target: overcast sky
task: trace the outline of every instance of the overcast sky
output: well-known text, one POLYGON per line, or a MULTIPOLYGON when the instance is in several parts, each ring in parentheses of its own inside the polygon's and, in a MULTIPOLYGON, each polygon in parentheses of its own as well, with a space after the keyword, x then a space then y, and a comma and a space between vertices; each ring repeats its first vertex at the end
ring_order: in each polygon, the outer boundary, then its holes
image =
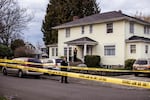
MULTIPOLYGON (((46 8, 49 1, 50 0, 18 0, 22 8, 27 8, 29 13, 33 13, 34 14, 34 18, 33 19, 28 25, 28 30, 27 28, 24 32, 24 40, 29 42, 36 46, 39 43, 43 45, 44 44, 42 39, 43 37, 43 33, 41 31, 42 20, 44 19, 46 8)), ((115 11, 122 10, 123 13, 130 15, 135 15, 136 11, 141 12, 145 15, 150 15, 150 0, 97 0, 101 9, 101 13, 103 12, 112 11, 117 10, 115 11)))

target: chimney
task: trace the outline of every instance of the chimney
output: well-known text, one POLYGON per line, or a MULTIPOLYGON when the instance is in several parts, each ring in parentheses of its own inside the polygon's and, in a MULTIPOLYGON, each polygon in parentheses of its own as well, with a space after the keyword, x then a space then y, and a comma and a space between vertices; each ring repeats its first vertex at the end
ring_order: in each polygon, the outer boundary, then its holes
POLYGON ((117 12, 122 13, 122 11, 120 10, 117 12))
POLYGON ((80 18, 77 16, 73 16, 73 21, 74 21, 80 18))

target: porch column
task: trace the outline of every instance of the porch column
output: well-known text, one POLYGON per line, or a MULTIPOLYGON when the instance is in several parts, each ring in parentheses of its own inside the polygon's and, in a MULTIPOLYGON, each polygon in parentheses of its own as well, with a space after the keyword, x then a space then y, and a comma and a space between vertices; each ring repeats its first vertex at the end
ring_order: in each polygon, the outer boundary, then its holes
POLYGON ((71 55, 72 53, 71 57, 72 55, 72 62, 74 62, 74 47, 72 47, 71 55))
POLYGON ((87 44, 84 44, 84 54, 82 55, 86 56, 87 54, 87 44))
POLYGON ((67 47, 67 62, 69 62, 69 44, 67 47))

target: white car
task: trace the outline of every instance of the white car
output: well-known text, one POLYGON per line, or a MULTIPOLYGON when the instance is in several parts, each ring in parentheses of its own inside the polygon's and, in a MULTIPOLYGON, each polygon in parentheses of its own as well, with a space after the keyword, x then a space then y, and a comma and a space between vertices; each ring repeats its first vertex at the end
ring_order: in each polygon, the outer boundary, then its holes
POLYGON ((58 66, 61 66, 62 59, 60 58, 56 58, 58 59, 41 59, 41 61, 43 64, 43 68, 47 69, 60 70, 60 67, 58 66))
MULTIPOLYGON (((150 70, 150 59, 138 59, 134 62, 133 66, 133 70, 150 70)), ((138 76, 139 73, 135 73, 135 76, 138 76)))
MULTIPOLYGON (((32 75, 37 77, 41 77, 39 76, 43 74, 43 73, 27 70, 24 70, 15 68, 7 67, 3 66, 2 69, 3 75, 11 74, 15 74, 19 77, 21 78, 22 77, 26 75, 32 75)), ((29 67, 42 68, 43 68, 42 64, 40 60, 35 58, 22 57, 20 58, 15 58, 11 60, 14 60, 26 62, 37 63, 40 65, 26 64, 17 64, 20 65, 29 67)), ((11 64, 15 64, 17 63, 13 63, 11 64)))

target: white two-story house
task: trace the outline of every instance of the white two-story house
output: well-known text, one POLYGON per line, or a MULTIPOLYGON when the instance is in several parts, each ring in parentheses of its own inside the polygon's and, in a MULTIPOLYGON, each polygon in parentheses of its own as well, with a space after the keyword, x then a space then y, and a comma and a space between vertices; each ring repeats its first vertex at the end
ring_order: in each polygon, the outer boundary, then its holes
POLYGON ((83 60, 85 55, 97 55, 101 56, 101 64, 106 65, 124 65, 126 59, 148 58, 150 58, 150 23, 134 17, 124 14, 120 11, 111 11, 113 12, 109 12, 98 14, 93 15, 79 19, 54 27, 52 28, 58 30, 58 44, 54 46, 50 46, 49 51, 50 58, 57 56, 59 57, 62 56, 72 57, 73 59, 74 54, 74 50, 76 47, 77 51, 77 58, 81 59, 83 60))

